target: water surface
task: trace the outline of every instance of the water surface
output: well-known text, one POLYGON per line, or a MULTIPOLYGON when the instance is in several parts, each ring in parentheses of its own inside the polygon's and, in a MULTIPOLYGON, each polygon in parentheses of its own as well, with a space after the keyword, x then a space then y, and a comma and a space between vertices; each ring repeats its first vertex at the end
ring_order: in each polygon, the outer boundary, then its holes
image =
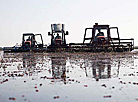
POLYGON ((138 94, 137 96, 138 88, 138 53, 126 52, 128 53, 68 53, 30 53, 32 52, 26 53, 5 53, 1 52, 0 55, 0 102, 8 102, 12 101, 21 102, 133 102, 138 101, 138 94))

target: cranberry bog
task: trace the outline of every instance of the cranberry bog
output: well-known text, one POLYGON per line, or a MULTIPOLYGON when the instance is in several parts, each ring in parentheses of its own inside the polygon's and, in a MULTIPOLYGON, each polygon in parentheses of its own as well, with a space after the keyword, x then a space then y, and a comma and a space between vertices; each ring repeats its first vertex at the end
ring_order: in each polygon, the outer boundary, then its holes
POLYGON ((99 53, 89 53, 84 52, 72 53, 68 52, 58 53, 34 53, 30 52, 18 53, 4 53, 1 50, 0 55, 0 102, 8 102, 12 101, 19 102, 138 102, 138 96, 137 94, 138 90, 138 52, 123 52, 119 53, 115 52, 107 53, 103 52, 99 53))

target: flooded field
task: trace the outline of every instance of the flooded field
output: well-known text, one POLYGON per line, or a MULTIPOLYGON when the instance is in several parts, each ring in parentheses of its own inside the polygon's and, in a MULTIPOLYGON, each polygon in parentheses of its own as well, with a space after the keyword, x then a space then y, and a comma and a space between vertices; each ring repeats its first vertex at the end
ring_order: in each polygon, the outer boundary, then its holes
POLYGON ((6 53, 0 52, 0 102, 14 102, 12 101, 19 102, 138 102, 138 53, 126 52, 128 53, 30 53, 6 53))

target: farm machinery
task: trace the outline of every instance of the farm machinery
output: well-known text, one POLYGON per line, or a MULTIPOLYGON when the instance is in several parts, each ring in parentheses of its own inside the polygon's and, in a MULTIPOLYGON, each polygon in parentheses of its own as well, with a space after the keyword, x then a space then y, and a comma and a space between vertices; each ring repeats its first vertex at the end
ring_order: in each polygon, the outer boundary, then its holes
POLYGON ((26 33, 24 33, 22 39, 22 44, 20 45, 16 45, 12 47, 4 47, 3 50, 5 52, 21 52, 34 51, 39 52, 44 50, 45 48, 43 42, 42 35, 40 34, 26 33), (39 41, 35 40, 38 39, 39 39, 39 41))
POLYGON ((8 47, 4 47, 3 50, 5 52, 24 52, 28 51, 41 52, 59 52, 63 51, 70 52, 117 52, 132 51, 134 48, 134 40, 133 38, 129 39, 121 39, 119 35, 119 32, 118 27, 111 27, 108 25, 100 25, 97 23, 92 27, 94 28, 86 28, 85 31, 83 41, 82 43, 71 43, 67 44, 66 41, 66 35, 70 34, 69 33, 68 31, 65 31, 65 25, 63 24, 51 24, 51 32, 48 32, 48 35, 51 36, 51 41, 50 45, 46 47, 46 46, 44 47, 42 36, 43 35, 39 34, 27 33, 23 34, 22 43, 22 45, 20 46, 8 47), (39 37, 39 41, 35 38, 39 37))
POLYGON ((66 40, 65 35, 68 35, 69 34, 67 30, 65 33, 65 28, 64 24, 51 24, 51 32, 48 32, 48 35, 51 36, 51 44, 47 47, 47 51, 49 52, 53 52, 54 50, 54 52, 59 50, 59 51, 63 50, 67 50, 68 48, 68 44, 66 44, 66 40))
POLYGON ((98 25, 98 23, 94 23, 96 24, 92 27, 94 28, 86 28, 85 31, 83 41, 83 43, 70 43, 69 46, 70 51, 83 51, 98 52, 102 52, 100 51, 107 52, 112 51, 116 52, 131 51, 134 49, 134 40, 133 38, 129 39, 120 39, 118 27, 109 27, 109 25, 98 25), (87 36, 88 34, 89 32, 89 37, 87 36))

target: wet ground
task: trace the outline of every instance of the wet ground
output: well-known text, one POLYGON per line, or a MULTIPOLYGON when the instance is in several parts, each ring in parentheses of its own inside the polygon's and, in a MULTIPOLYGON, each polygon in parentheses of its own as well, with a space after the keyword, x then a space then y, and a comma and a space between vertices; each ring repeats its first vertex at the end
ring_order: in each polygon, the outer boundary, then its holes
POLYGON ((128 53, 6 53, 0 52, 0 102, 14 102, 12 101, 19 102, 138 102, 138 53, 126 52, 128 53))

